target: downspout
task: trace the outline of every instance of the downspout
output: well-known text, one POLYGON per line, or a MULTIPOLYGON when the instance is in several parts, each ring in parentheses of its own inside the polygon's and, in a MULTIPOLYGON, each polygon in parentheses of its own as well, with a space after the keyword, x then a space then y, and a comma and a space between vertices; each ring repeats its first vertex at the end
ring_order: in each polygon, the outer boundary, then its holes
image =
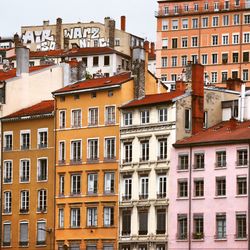
POLYGON ((190 145, 189 156, 190 154, 189 171, 189 178, 188 182, 189 186, 189 199, 188 216, 188 249, 191 250, 191 242, 192 238, 191 231, 191 218, 192 212, 191 214, 192 205, 191 200, 192 202, 192 196, 191 198, 192 190, 192 180, 191 182, 192 178, 192 148, 190 145))

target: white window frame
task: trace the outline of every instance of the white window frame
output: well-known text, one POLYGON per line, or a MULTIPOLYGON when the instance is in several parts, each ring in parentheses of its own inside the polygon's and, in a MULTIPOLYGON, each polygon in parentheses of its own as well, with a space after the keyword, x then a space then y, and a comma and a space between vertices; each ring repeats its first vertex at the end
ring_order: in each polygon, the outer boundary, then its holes
POLYGON ((13 150, 13 142, 14 144, 13 137, 13 131, 4 131, 3 135, 4 141, 4 149, 5 151, 9 150, 13 150), (6 136, 11 136, 11 145, 9 145, 9 141, 7 144, 6 136))
POLYGON ((88 112, 88 125, 91 126, 98 126, 99 124, 99 107, 89 107, 88 112), (93 111, 93 115, 92 113, 93 111))
MULTIPOLYGON (((21 130, 20 133, 20 147, 21 151, 23 149, 30 149, 31 147, 31 130, 29 129, 27 130, 21 130), (24 146, 22 142, 23 142, 23 135, 25 134, 29 134, 29 145, 25 147, 24 146)), ((27 141, 26 142, 27 144, 27 141)))
POLYGON ((42 158, 38 158, 37 161, 37 181, 40 182, 44 182, 48 181, 48 158, 46 157, 40 157, 42 158), (42 173, 43 172, 41 168, 41 160, 46 160, 46 175, 45 179, 40 176, 43 176, 42 173))
POLYGON ((116 122, 116 105, 107 105, 109 106, 105 106, 105 124, 108 125, 114 125, 116 122), (114 109, 110 114, 109 109, 114 109))
POLYGON ((39 212, 43 212, 47 211, 48 201, 48 193, 47 189, 39 189, 37 193, 37 202, 38 200, 37 207, 37 211, 39 212))
POLYGON ((6 184, 12 184, 13 180, 13 160, 12 160, 7 159, 3 161, 3 183, 6 184))
POLYGON ((49 138, 48 133, 48 128, 39 128, 37 132, 37 144, 38 148, 47 148, 48 146, 48 142, 49 138), (43 137, 43 140, 41 140, 41 133, 47 133, 46 141, 47 140, 46 142, 43 137))
POLYGON ((78 108, 79 109, 72 109, 71 112, 71 127, 74 128, 80 128, 82 125, 82 110, 78 108))
POLYGON ((19 182, 22 183, 26 183, 30 182, 31 172, 31 163, 30 159, 26 158, 22 158, 24 159, 20 159, 19 164, 19 182), (22 166, 23 167, 22 163, 24 162, 27 162, 28 164, 28 176, 27 181, 25 177, 24 180, 22 180, 23 178, 21 177, 25 176, 26 177, 27 173, 26 175, 27 169, 27 164, 24 165, 26 165, 25 168, 25 174, 24 176, 23 170, 22 166))
MULTIPOLYGON (((82 159, 82 139, 73 139, 75 140, 71 140, 70 143, 70 160, 73 161, 81 161, 82 159), (79 159, 77 158, 72 157, 74 156, 73 145, 72 147, 73 143, 78 143, 76 144, 81 143, 79 144, 80 146, 80 150, 79 148, 80 152, 80 157, 79 159)), ((77 154, 77 152, 74 153, 77 154)))
POLYGON ((60 110, 59 113, 59 127, 60 129, 65 128, 66 128, 66 110, 60 110), (65 115, 62 115, 63 114, 65 115))

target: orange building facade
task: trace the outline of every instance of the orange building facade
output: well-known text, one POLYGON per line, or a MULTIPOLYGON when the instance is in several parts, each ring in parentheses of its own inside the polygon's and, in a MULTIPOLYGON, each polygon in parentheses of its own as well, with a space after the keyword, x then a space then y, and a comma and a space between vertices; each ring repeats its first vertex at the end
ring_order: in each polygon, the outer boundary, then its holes
POLYGON ((223 83, 229 78, 239 78, 247 83, 250 88, 250 59, 249 55, 250 51, 250 0, 215 0, 211 1, 205 0, 187 1, 158 0, 159 7, 156 13, 157 23, 157 42, 156 46, 157 60, 157 77, 165 81, 175 81, 180 78, 184 68, 188 61, 198 62, 205 66, 205 79, 207 83, 223 83))
POLYGON ((53 249, 54 243, 54 145, 54 100, 50 101, 44 101, 33 106, 21 110, 2 118, 2 139, 3 143, 2 152, 2 208, 2 217, 2 248, 15 249, 25 248, 34 249, 53 249))

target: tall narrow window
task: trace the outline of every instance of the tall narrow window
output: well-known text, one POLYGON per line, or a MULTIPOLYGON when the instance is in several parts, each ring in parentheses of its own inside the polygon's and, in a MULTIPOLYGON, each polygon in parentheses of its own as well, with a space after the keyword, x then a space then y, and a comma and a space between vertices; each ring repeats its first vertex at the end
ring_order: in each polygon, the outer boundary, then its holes
POLYGON ((30 176, 30 161, 28 160, 21 160, 20 163, 20 182, 29 182, 30 176))
POLYGON ((177 234, 177 238, 180 240, 186 240, 187 238, 187 224, 188 226, 187 219, 187 215, 185 214, 178 214, 178 219, 177 217, 178 223, 177 227, 178 226, 177 230, 178 230, 177 234))
POLYGON ((4 132, 4 151, 8 151, 12 150, 13 142, 13 136, 12 132, 4 132))
POLYGON ((98 108, 90 108, 89 111, 89 126, 93 126, 98 125, 98 108))
POLYGON ((147 199, 148 197, 149 181, 149 180, 148 176, 144 176, 140 177, 140 193, 139 198, 142 199, 147 199))
POLYGON ((20 212, 23 213, 27 213, 29 210, 29 191, 27 190, 22 190, 20 196, 21 194, 20 201, 20 212))
POLYGON ((128 112, 123 114, 124 122, 124 126, 127 126, 132 125, 132 112, 128 112))
POLYGON ((21 143, 21 148, 22 150, 26 150, 30 148, 30 131, 21 131, 21 137, 20 135, 21 140, 20 145, 21 143))
POLYGON ((167 108, 162 108, 158 110, 158 112, 159 122, 166 122, 167 120, 167 108))
POLYGON ((38 206, 37 211, 40 212, 45 212, 47 209, 47 190, 43 189, 42 189, 38 191, 38 206))
POLYGON ((185 109, 185 120, 184 121, 185 125, 184 125, 186 130, 190 130, 191 128, 191 109, 185 109))
POLYGON ((164 209, 158 209, 157 212, 157 226, 156 233, 159 234, 165 234, 166 230, 166 210, 164 209))
POLYGON ((105 108, 105 118, 106 124, 110 125, 111 124, 115 124, 115 106, 109 106, 105 108))
POLYGON ((216 195, 219 196, 225 196, 226 194, 226 178, 224 177, 216 177, 216 195))
POLYGON ((132 196, 132 180, 131 176, 126 176, 128 177, 124 177, 124 191, 123 200, 130 200, 132 196))
POLYGON ((60 141, 59 144, 59 164, 65 164, 65 141, 60 141))
POLYGON ((222 239, 226 238, 226 215, 224 214, 217 214, 216 217, 216 238, 218 239, 222 239))
POLYGON ((115 189, 114 191, 115 187, 115 183, 114 182, 115 176, 114 172, 106 172, 104 175, 104 190, 106 194, 113 193, 114 193, 115 189))
POLYGON ((158 178, 158 191, 157 198, 164 198, 166 197, 167 189, 167 176, 165 175, 159 175, 158 178))
POLYGON ((79 174, 72 174, 71 177, 71 194, 74 195, 79 195, 81 192, 81 175, 79 174))
POLYGON ((195 161, 194 165, 194 169, 204 169, 205 164, 205 160, 204 153, 195 153, 194 156, 194 163, 195 161))
POLYGON ((114 207, 104 207, 104 225, 105 227, 109 227, 114 225, 114 207))
POLYGON ((3 225, 3 246, 11 246, 11 222, 5 222, 3 225))
POLYGON ((60 208, 58 214, 59 218, 58 219, 58 224, 59 228, 64 228, 64 209, 62 208, 60 208))
POLYGON ((5 191, 4 194, 4 206, 3 210, 5 211, 2 211, 6 214, 7 213, 11 213, 12 209, 12 195, 11 191, 5 191))
POLYGON ((37 245, 45 245, 46 243, 46 222, 44 221, 38 221, 37 224, 37 245))
POLYGON ((48 146, 48 129, 39 129, 38 132, 38 148, 47 148, 48 146))
POLYGON ((138 234, 141 235, 147 235, 148 231, 148 211, 146 210, 141 210, 138 212, 139 220, 139 230, 138 234))
POLYGON ((226 151, 217 151, 216 154, 216 167, 220 168, 221 167, 226 167, 226 151))
POLYGON ((97 187, 98 181, 97 183, 98 179, 98 174, 96 173, 92 173, 88 174, 88 194, 97 194, 97 190, 98 186, 97 187))
POLYGON ((247 227, 246 214, 237 214, 236 217, 236 238, 239 239, 243 239, 247 238, 247 227))
POLYGON ((143 141, 141 141, 141 156, 140 161, 148 161, 149 159, 149 141, 147 140, 143 141))
POLYGON ((77 141, 72 141, 71 144, 71 164, 76 164, 81 162, 81 141, 79 140, 75 140, 77 141))
POLYGON ((88 142, 88 159, 89 161, 98 160, 98 139, 89 139, 88 142))
POLYGON ((159 149, 158 153, 159 152, 158 156, 158 160, 162 160, 167 159, 167 139, 159 139, 158 142, 158 148, 159 146, 158 151, 159 149))
POLYGON ((241 149, 237 150, 237 166, 242 166, 247 165, 248 161, 248 153, 247 149, 241 149))
POLYGON ((149 123, 149 118, 150 120, 149 115, 149 110, 144 110, 140 112, 141 116, 141 124, 145 124, 149 123))
POLYGON ((110 160, 115 159, 115 138, 105 138, 105 158, 106 160, 110 160))
POLYGON ((60 128, 65 128, 66 124, 66 111, 65 110, 61 110, 60 112, 59 110, 59 124, 60 128))
POLYGON ((65 176, 63 175, 59 175, 59 195, 62 196, 64 195, 64 190, 65 180, 65 176))
POLYGON ((71 212, 70 216, 71 222, 70 224, 71 228, 76 228, 80 227, 80 208, 71 208, 71 212))
POLYGON ((71 126, 72 128, 76 128, 81 127, 81 110, 79 109, 75 110, 72 110, 71 113, 71 126))
POLYGON ((20 227, 19 242, 19 246, 28 246, 28 222, 22 222, 24 221, 20 222, 20 227))
POLYGON ((48 169, 47 163, 47 159, 39 159, 38 162, 37 173, 38 181, 46 181, 47 179, 47 170, 48 172, 47 167, 48 169))
POLYGON ((97 208, 95 207, 91 207, 87 208, 87 226, 90 227, 96 227, 97 225, 97 208))
POLYGON ((123 162, 126 163, 130 163, 132 160, 132 142, 126 142, 128 143, 124 143, 124 158, 123 162))
POLYGON ((3 179, 3 183, 11 183, 12 181, 12 171, 13 173, 12 165, 12 161, 4 161, 4 168, 3 179))
POLYGON ((204 237, 204 231, 203 233, 204 226, 203 215, 201 214, 194 214, 194 219, 193 224, 194 226, 193 233, 194 231, 193 235, 193 239, 203 239, 204 237))
POLYGON ((131 231, 131 210, 123 210, 122 213, 122 235, 130 235, 131 231))

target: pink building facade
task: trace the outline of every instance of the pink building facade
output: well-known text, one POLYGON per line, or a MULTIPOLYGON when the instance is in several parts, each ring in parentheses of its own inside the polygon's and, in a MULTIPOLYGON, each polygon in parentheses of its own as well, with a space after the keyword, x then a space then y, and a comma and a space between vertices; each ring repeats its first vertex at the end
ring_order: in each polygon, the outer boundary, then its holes
POLYGON ((171 187, 171 192, 169 189, 169 206, 168 211, 169 217, 168 221, 169 229, 169 241, 168 249, 244 249, 248 249, 248 197, 249 146, 250 142, 250 122, 236 123, 236 121, 221 122, 220 124, 187 139, 177 142, 174 146, 171 157, 172 160, 169 175, 169 187, 171 187), (236 126, 232 128, 232 122, 236 126))

